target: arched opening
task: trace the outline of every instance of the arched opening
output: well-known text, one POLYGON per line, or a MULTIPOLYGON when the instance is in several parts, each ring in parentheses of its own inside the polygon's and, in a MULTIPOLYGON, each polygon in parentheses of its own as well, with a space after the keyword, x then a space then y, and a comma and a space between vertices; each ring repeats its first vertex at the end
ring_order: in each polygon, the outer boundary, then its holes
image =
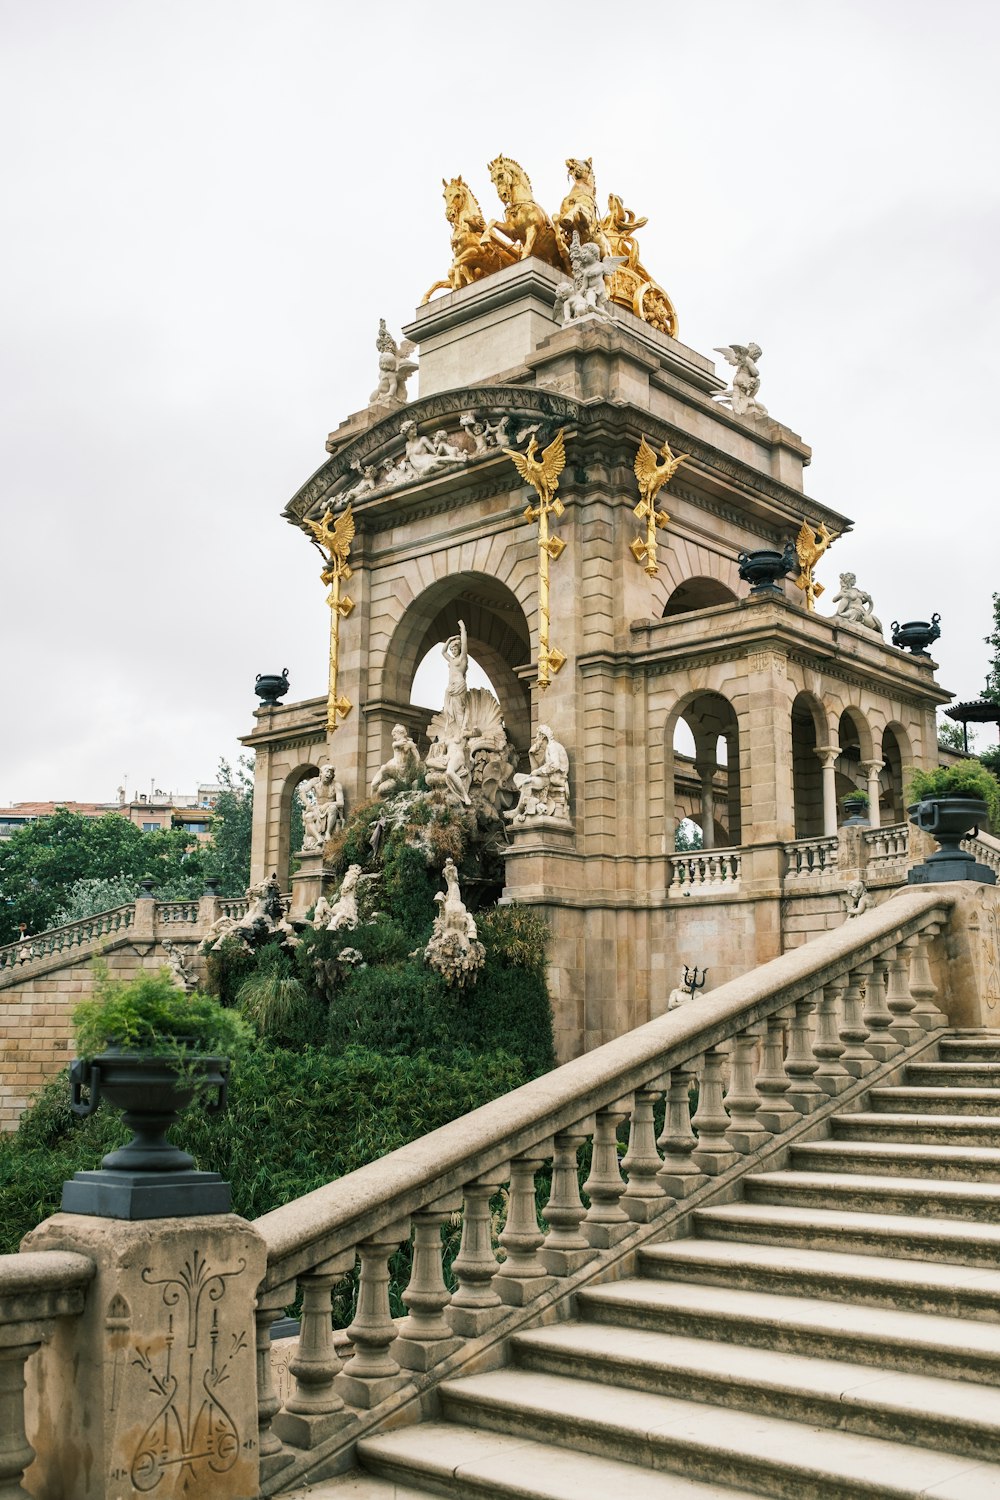
POLYGON ((692 826, 700 831, 704 849, 739 846, 742 836, 738 722, 731 704, 718 693, 708 692, 693 697, 682 703, 667 724, 668 742, 666 759, 667 783, 673 790, 673 818, 667 838, 667 853, 689 842, 692 826))
POLYGON ((675 588, 669 597, 663 611, 663 618, 671 616, 721 605, 737 602, 737 597, 733 591, 715 579, 707 577, 696 577, 684 581, 675 588))
POLYGON ((310 763, 294 767, 282 784, 278 801, 278 832, 273 873, 277 876, 280 889, 286 893, 289 889, 290 877, 298 867, 298 857, 303 841, 303 825, 301 804, 295 794, 299 786, 306 780, 317 775, 319 769, 317 765, 310 763))
POLYGON ((791 713, 792 759, 795 839, 819 837, 824 833, 822 766, 818 750, 826 744, 825 716, 821 704, 808 693, 800 692, 793 701, 791 713))
POLYGON ((909 739, 903 727, 892 723, 884 729, 882 739, 882 766, 879 777, 879 794, 880 820, 883 826, 906 821, 906 806, 903 768, 912 764, 912 754, 909 739))
POLYGON ((835 764, 837 801, 839 808, 844 797, 855 791, 867 792, 868 786, 866 766, 873 758, 873 742, 870 728, 865 718, 856 708, 848 707, 841 713, 838 728, 838 741, 839 751, 835 764))
POLYGON ((496 579, 479 573, 459 573, 433 584, 408 606, 395 630, 385 660, 381 698, 400 705, 417 704, 433 710, 442 706, 445 676, 441 648, 448 639, 458 633, 460 619, 466 625, 470 663, 468 686, 488 686, 498 699, 509 736, 519 750, 525 750, 530 742, 530 692, 517 673, 530 662, 530 638, 527 621, 516 595, 496 579), (440 688, 435 698, 437 663, 442 670, 440 688), (482 674, 478 679, 471 671, 474 662, 482 674))

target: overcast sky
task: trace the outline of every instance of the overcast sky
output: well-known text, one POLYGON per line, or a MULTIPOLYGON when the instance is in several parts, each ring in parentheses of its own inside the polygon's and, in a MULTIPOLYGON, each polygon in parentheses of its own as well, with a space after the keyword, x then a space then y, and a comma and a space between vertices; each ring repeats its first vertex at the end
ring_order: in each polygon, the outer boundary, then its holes
POLYGON ((992 591, 999 589, 996 430, 1000 336, 997 163, 1000 8, 990 0, 813 0, 475 5, 307 0, 0 0, 0 117, 8 165, 0 207, 3 542, 0 609, 7 706, 0 735, 0 800, 111 798, 124 772, 130 787, 193 790, 253 725, 255 673, 289 667, 293 700, 324 692, 328 619, 314 551, 278 512, 323 459, 326 433, 365 402, 374 384, 378 316, 397 330, 450 261, 440 178, 462 173, 494 213, 487 162, 500 151, 521 161, 550 212, 564 195, 566 156, 593 156, 600 202, 612 190, 651 222, 641 235, 642 257, 676 302, 682 340, 700 350, 753 338, 763 347, 761 400, 814 447, 807 492, 856 521, 820 576, 853 569, 885 623, 942 613, 939 680, 961 698, 978 696, 986 669, 992 591))

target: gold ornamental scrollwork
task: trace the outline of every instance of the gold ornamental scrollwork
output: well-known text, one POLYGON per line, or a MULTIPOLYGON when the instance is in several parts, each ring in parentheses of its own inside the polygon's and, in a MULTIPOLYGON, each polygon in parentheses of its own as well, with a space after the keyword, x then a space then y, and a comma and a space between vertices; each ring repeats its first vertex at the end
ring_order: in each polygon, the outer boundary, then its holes
POLYGON ((536 491, 539 504, 526 506, 524 514, 528 522, 538 522, 539 593, 539 647, 537 683, 543 691, 565 662, 565 655, 556 647, 550 646, 549 565, 560 557, 566 545, 562 539, 549 533, 549 516, 560 518, 565 508, 557 495, 558 479, 565 466, 564 429, 560 429, 555 438, 543 452, 540 459, 536 458, 538 447, 536 436, 532 435, 527 450, 523 454, 508 448, 502 449, 515 465, 523 480, 536 491))
POLYGON ((666 527, 669 521, 668 513, 656 510, 656 498, 661 488, 669 482, 679 466, 689 458, 688 454, 674 455, 666 440, 659 451, 664 463, 658 463, 656 454, 643 435, 634 464, 634 470, 641 499, 634 507, 634 514, 646 523, 646 536, 635 538, 630 545, 630 551, 649 576, 654 578, 658 573, 656 531, 666 527))
POLYGON ((793 582, 805 595, 807 611, 815 612, 817 597, 825 591, 823 585, 815 581, 813 571, 816 564, 836 537, 822 522, 818 528, 803 520, 796 542, 796 551, 800 572, 793 582))
POLYGON ((329 677, 327 711, 327 732, 333 734, 338 726, 338 719, 345 719, 352 707, 351 702, 338 692, 340 622, 354 609, 354 602, 341 588, 353 575, 347 559, 356 530, 352 509, 349 504, 343 514, 334 522, 332 512, 329 507, 319 522, 306 519, 305 524, 313 534, 314 543, 322 553, 325 565, 320 580, 330 588, 326 601, 330 609, 329 677))

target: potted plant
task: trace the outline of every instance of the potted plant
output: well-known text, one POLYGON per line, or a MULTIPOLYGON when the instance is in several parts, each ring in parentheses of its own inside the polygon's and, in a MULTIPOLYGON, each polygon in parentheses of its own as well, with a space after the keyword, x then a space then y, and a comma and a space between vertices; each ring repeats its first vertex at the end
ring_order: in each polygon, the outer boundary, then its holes
POLYGON ((859 788, 855 788, 840 799, 847 815, 847 823, 857 825, 863 824, 867 825, 869 821, 870 798, 867 792, 859 788))
POLYGON ((1000 783, 977 759, 971 758, 946 766, 939 766, 927 771, 911 770, 908 795, 913 799, 908 808, 910 819, 917 827, 933 835, 940 847, 923 865, 910 872, 911 883, 943 879, 988 878, 993 874, 976 863, 972 855, 960 849, 961 839, 986 822, 1000 828, 1000 783))
POLYGON ((179 989, 167 968, 144 971, 128 982, 113 980, 104 965, 97 963, 93 995, 78 1005, 73 1016, 79 1056, 71 1066, 72 1110, 79 1115, 92 1114, 103 1097, 121 1110, 134 1138, 128 1145, 102 1158, 105 1171, 172 1172, 191 1170, 194 1161, 166 1138, 166 1131, 196 1098, 203 1098, 208 1113, 219 1113, 226 1105, 230 1059, 244 1050, 250 1032, 244 1020, 209 996, 179 989))

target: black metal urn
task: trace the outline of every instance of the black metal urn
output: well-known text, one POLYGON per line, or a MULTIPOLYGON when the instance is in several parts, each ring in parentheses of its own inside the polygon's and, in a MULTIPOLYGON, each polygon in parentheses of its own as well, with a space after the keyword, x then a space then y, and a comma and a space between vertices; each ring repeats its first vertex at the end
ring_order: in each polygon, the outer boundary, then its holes
POLYGON ((901 625, 896 621, 892 621, 892 644, 900 649, 907 648, 915 655, 927 656, 926 647, 940 637, 940 614, 934 613, 930 621, 910 621, 901 625))
POLYGON ((973 855, 960 847, 962 839, 988 821, 988 807, 981 799, 952 796, 924 799, 908 807, 909 820, 917 827, 930 834, 937 840, 939 847, 927 860, 908 871, 908 884, 933 883, 960 880, 970 880, 988 884, 996 884, 996 874, 987 866, 976 861, 973 855))
POLYGON ((165 1134, 197 1095, 203 1096, 206 1113, 219 1114, 227 1105, 229 1059, 191 1054, 181 1059, 129 1053, 111 1045, 91 1061, 74 1060, 70 1068, 71 1110, 82 1117, 93 1113, 103 1098, 122 1111, 124 1121, 133 1133, 131 1142, 103 1156, 100 1170, 79 1172, 63 1187, 62 1210, 125 1219, 228 1212, 231 1199, 229 1187, 217 1173, 196 1171, 193 1158, 173 1144, 165 1134))
POLYGON ((255 693, 260 698, 262 707, 276 706, 289 689, 288 670, 286 666, 280 676, 275 674, 258 674, 255 683, 255 693))
POLYGON ((751 595, 780 595, 781 591, 777 586, 777 579, 784 577, 798 566, 794 547, 789 542, 782 553, 768 548, 750 552, 742 552, 738 555, 739 575, 742 580, 751 584, 751 595))
POLYGON ((847 816, 845 826, 870 826, 870 803, 867 794, 860 792, 856 794, 849 794, 841 799, 844 810, 847 816))

